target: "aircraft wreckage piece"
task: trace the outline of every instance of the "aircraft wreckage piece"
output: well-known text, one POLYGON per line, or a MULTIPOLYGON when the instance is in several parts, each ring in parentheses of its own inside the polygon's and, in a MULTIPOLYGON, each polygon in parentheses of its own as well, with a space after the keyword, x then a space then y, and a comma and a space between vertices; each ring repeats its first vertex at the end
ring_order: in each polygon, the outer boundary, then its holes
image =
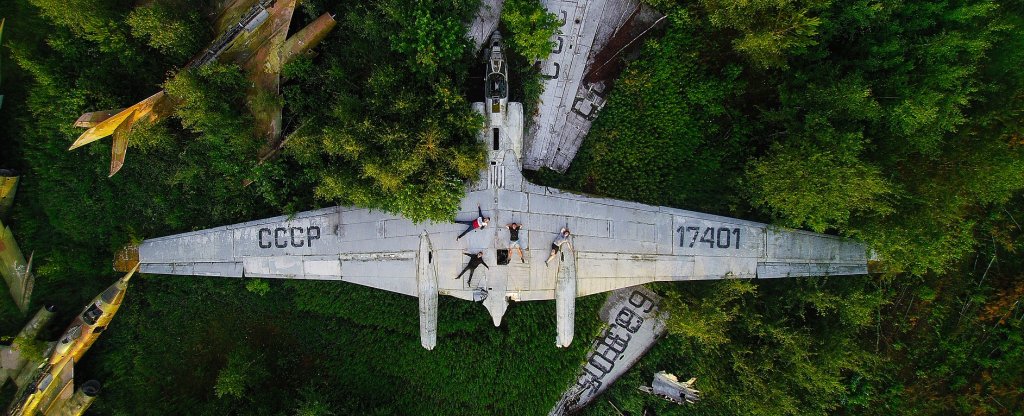
POLYGON ((34 277, 31 271, 32 262, 31 255, 27 262, 15 239, 10 227, 6 227, 0 220, 0 274, 3 278, 9 290, 11 296, 15 304, 22 313, 26 312, 29 305, 34 284, 34 277))
POLYGON ((572 339, 574 303, 569 299, 659 281, 867 274, 867 251, 862 244, 838 237, 773 227, 764 224, 671 208, 586 196, 532 184, 524 179, 521 172, 521 104, 509 102, 499 35, 495 34, 488 57, 490 70, 485 89, 486 103, 473 103, 473 108, 485 115, 486 123, 478 139, 488 147, 488 164, 463 198, 458 218, 476 218, 478 206, 491 220, 491 225, 455 239, 466 226, 452 223, 415 223, 398 215, 352 207, 335 207, 148 240, 118 256, 120 266, 139 264, 140 272, 156 274, 330 280, 353 283, 420 298, 421 344, 429 350, 436 345, 437 294, 483 303, 497 327, 511 301, 558 300, 558 346, 568 346, 572 339), (507 255, 509 234, 500 226, 514 221, 523 225, 519 235, 526 262, 496 263, 502 250, 507 255), (545 265, 553 240, 563 226, 572 231, 572 248, 545 265), (489 269, 477 269, 472 284, 466 279, 454 279, 466 264, 468 254, 482 251, 489 269))
POLYGON ((467 26, 468 35, 474 46, 473 52, 479 52, 491 37, 491 35, 497 31, 500 21, 500 16, 503 9, 504 0, 481 0, 480 6, 472 21, 467 26))
MULTIPOLYGON (((5 24, 5 19, 0 18, 0 40, 2 40, 3 29, 5 24)), ((0 93, 0 108, 2 108, 3 100, 4 96, 0 93)))
POLYGON ((522 163, 525 169, 535 170, 545 167, 564 173, 574 158, 593 121, 605 104, 605 96, 623 51, 640 46, 639 39, 664 18, 661 14, 635 0, 541 0, 544 7, 559 18, 561 25, 552 39, 555 45, 551 54, 540 63, 543 91, 540 97, 537 112, 526 139, 527 150, 522 163))
MULTIPOLYGON (((251 102, 269 102, 258 97, 266 94, 279 95, 280 73, 284 65, 309 50, 323 39, 332 30, 336 23, 332 15, 325 13, 292 36, 287 36, 289 27, 297 0, 234 0, 227 3, 215 20, 215 27, 221 35, 189 62, 186 68, 200 67, 216 61, 239 64, 253 83, 246 95, 251 102)), ((161 91, 128 108, 85 113, 75 122, 75 126, 88 129, 71 146, 69 151, 113 134, 113 140, 110 176, 116 174, 123 166, 128 144, 128 134, 138 122, 154 123, 171 114, 178 102, 161 91)), ((267 159, 282 147, 281 105, 275 103, 252 109, 258 134, 264 141, 265 145, 258 156, 261 161, 267 159)))
POLYGON ((0 169, 0 219, 6 218, 8 212, 13 205, 14 197, 16 192, 19 179, 16 171, 5 169, 0 169))
POLYGON ((699 397, 700 392, 692 387, 697 378, 693 378, 681 383, 675 375, 661 371, 656 373, 652 381, 651 386, 643 386, 637 387, 640 391, 657 396, 677 404, 693 404, 700 400, 699 397))
MULTIPOLYGON (((0 368, 3 374, 15 381, 19 388, 7 411, 8 416, 81 416, 95 400, 100 390, 100 383, 91 379, 76 390, 74 386, 74 366, 106 329, 121 306, 128 284, 137 269, 132 268, 121 278, 93 299, 75 318, 56 342, 50 343, 40 362, 33 362, 22 356, 18 346, 0 346, 0 368)), ((33 339, 52 316, 55 308, 48 306, 39 311, 20 333, 19 338, 33 339)))
MULTIPOLYGON (((4 386, 9 379, 19 387, 28 382, 30 374, 40 363, 29 364, 29 360, 22 355, 21 345, 15 341, 9 346, 0 346, 0 387, 4 386)), ((52 318, 56 309, 52 304, 43 307, 32 317, 14 339, 23 341, 35 339, 43 328, 47 325, 52 318)))
POLYGON ((665 333, 668 313, 659 311, 660 296, 641 286, 617 289, 608 297, 599 314, 602 321, 608 324, 593 343, 577 379, 564 393, 548 415, 557 416, 572 414, 581 410, 607 389, 627 371, 635 365, 665 333))

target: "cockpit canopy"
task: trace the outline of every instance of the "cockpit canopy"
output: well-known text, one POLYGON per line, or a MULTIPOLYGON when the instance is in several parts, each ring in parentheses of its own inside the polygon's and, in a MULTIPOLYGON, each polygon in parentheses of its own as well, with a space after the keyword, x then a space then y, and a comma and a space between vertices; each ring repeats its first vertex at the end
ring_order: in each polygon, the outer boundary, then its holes
POLYGON ((487 98, 491 98, 506 99, 508 95, 507 86, 507 81, 504 75, 500 73, 491 73, 488 77, 485 94, 487 98))
POLYGON ((90 325, 95 325, 100 316, 104 313, 99 307, 98 302, 91 305, 82 315, 83 321, 90 325))

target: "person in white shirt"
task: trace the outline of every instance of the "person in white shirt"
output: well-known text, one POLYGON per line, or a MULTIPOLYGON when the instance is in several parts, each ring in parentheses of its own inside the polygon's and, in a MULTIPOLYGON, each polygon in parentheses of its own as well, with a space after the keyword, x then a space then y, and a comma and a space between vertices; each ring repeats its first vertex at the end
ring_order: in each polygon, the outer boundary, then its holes
POLYGON ((571 251, 573 248, 571 243, 569 240, 571 233, 567 228, 562 228, 552 244, 550 254, 545 263, 546 266, 549 263, 561 249, 561 245, 568 245, 568 247, 571 251))

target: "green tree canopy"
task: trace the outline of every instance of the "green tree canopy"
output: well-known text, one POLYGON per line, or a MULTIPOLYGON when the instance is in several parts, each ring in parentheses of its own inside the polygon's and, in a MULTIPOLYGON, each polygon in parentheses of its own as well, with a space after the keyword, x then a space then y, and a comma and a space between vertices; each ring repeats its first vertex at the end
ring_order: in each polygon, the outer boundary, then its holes
POLYGON ((550 12, 537 0, 508 0, 503 5, 501 16, 501 23, 509 30, 507 43, 512 50, 526 58, 531 62, 546 59, 556 45, 551 39, 561 25, 556 15, 550 12))

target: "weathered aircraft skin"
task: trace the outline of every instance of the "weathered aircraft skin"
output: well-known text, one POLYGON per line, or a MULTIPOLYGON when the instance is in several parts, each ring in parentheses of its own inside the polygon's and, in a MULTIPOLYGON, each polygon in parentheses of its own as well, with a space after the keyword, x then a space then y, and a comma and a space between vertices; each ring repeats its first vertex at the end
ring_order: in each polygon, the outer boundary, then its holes
POLYGON ((31 372, 25 383, 19 383, 20 388, 15 400, 8 409, 8 416, 34 416, 81 415, 95 399, 99 389, 98 383, 93 381, 87 382, 75 392, 73 381, 73 367, 107 327, 119 308, 124 297, 128 283, 137 268, 137 266, 95 298, 76 317, 56 342, 51 344, 42 363, 31 372))
POLYGON ((633 25, 648 26, 659 19, 659 14, 636 0, 541 0, 547 11, 558 16, 561 25, 551 39, 556 44, 551 54, 540 63, 543 91, 539 99, 539 111, 534 115, 532 126, 526 135, 526 152, 523 161, 524 169, 535 170, 546 167, 562 173, 566 171, 599 112, 603 108, 608 87, 605 81, 588 79, 586 74, 601 70, 606 62, 620 58, 615 54, 601 56, 605 47, 615 44, 617 50, 623 47, 612 40, 626 36, 632 45, 637 39, 625 29, 633 25))
POLYGON ((473 19, 466 25, 468 38, 472 41, 474 48, 473 50, 476 54, 490 39, 492 35, 498 28, 503 7, 504 0, 481 0, 479 8, 473 19))
MULTIPOLYGON (((0 346, 0 388, 10 379, 19 387, 23 386, 30 378, 31 373, 37 368, 40 362, 29 363, 28 359, 22 356, 22 350, 15 344, 10 346, 0 346)), ((53 317, 56 307, 49 305, 41 308, 30 320, 17 335, 15 339, 24 340, 34 339, 53 317)))
POLYGON ((10 228, 4 226, 3 220, 12 206, 19 179, 15 172, 10 170, 0 169, 0 275, 4 280, 15 304, 22 313, 26 313, 31 296, 32 289, 34 284, 34 278, 31 273, 31 259, 26 261, 16 241, 10 228))
MULTIPOLYGON (((2 35, 5 22, 5 19, 0 19, 0 41, 2 41, 2 35)), ((0 108, 2 108, 3 100, 3 96, 4 95, 0 94, 0 108)))
POLYGON ((642 286, 618 289, 610 294, 599 312, 600 319, 607 324, 592 343, 577 377, 549 412, 548 416, 574 415, 592 402, 639 361, 667 331, 668 312, 659 311, 660 298, 657 294, 642 286))
MULTIPOLYGON (((581 195, 529 183, 521 174, 522 124, 514 119, 513 102, 503 106, 499 87, 498 105, 474 103, 476 111, 491 111, 479 138, 488 147, 488 164, 461 203, 459 219, 476 218, 478 206, 493 224, 455 240, 465 225, 427 222, 418 224, 397 215, 353 207, 335 207, 148 240, 124 254, 124 259, 138 258, 140 272, 159 274, 330 280, 350 282, 420 298, 421 344, 429 350, 436 345, 437 294, 482 302, 498 326, 510 302, 559 299, 557 346, 567 346, 572 340, 574 319, 571 298, 659 281, 867 274, 867 251, 862 244, 837 237, 775 227, 754 222, 684 210, 581 195), (523 224, 519 234, 526 260, 497 266, 499 251, 509 248, 509 234, 500 226, 513 222, 523 224), (455 277, 466 264, 464 253, 483 251, 488 269, 478 269, 472 285, 455 277), (572 251, 565 251, 550 265, 545 264, 553 240, 563 226, 573 232, 572 251)), ((488 63, 495 69, 505 64, 488 63)))
POLYGON ((16 192, 19 179, 17 175, 14 171, 4 169, 0 169, 0 219, 4 219, 12 206, 16 192))
MULTIPOLYGON (((214 24, 220 36, 190 62, 185 68, 202 66, 215 61, 239 64, 247 73, 253 86, 246 92, 250 101, 262 94, 279 95, 280 73, 283 66, 321 41, 333 28, 336 22, 328 12, 289 38, 287 34, 297 0, 235 0, 223 3, 214 24)), ((116 174, 123 166, 128 144, 128 134, 137 122, 154 123, 171 114, 178 102, 161 91, 128 108, 84 113, 75 123, 76 127, 89 128, 70 146, 71 150, 113 134, 113 140, 110 176, 116 174)), ((266 143, 259 156, 262 161, 274 154, 283 144, 281 137, 281 107, 276 100, 255 100, 272 104, 252 109, 256 124, 256 130, 266 143)))
POLYGON ((34 278, 31 272, 31 257, 27 262, 19 247, 10 228, 5 226, 0 220, 0 274, 3 278, 16 305, 22 313, 26 312, 29 304, 34 283, 34 278))

